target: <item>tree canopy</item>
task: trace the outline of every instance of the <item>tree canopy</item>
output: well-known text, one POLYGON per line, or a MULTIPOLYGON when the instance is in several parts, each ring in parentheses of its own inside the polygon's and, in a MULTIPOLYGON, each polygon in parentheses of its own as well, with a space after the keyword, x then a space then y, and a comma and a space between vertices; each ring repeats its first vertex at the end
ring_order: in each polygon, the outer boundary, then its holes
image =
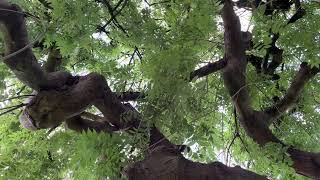
POLYGON ((320 22, 320 5, 319 1, 299 0, 240 0, 236 2, 228 0, 37 0, 0 0, 0 50, 1 54, 0 73, 0 179, 128 179, 133 180, 148 179, 172 180, 215 179, 320 179, 320 22))

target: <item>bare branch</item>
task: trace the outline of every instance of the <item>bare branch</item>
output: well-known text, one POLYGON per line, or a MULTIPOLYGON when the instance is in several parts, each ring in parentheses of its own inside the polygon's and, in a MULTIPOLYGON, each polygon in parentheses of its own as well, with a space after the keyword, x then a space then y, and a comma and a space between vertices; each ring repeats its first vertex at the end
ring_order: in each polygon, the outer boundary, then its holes
POLYGON ((124 32, 125 34, 127 33, 123 27, 120 24, 117 20, 116 18, 121 12, 124 8, 128 2, 128 0, 120 0, 115 7, 115 8, 112 7, 110 3, 106 0, 101 0, 100 2, 104 4, 106 7, 111 17, 102 27, 99 27, 100 32, 101 31, 105 31, 105 28, 112 22, 114 22, 114 25, 124 32), (122 4, 120 3, 124 2, 122 6, 117 12, 117 8, 122 4))
POLYGON ((26 98, 31 97, 36 95, 28 94, 30 95, 20 95, 12 97, 6 99, 0 100, 0 102, 10 101, 15 99, 26 98))
MULTIPOLYGON (((206 65, 198 69, 191 72, 190 75, 188 82, 189 81, 191 82, 192 80, 200 78, 208 75, 218 71, 224 68, 227 64, 227 62, 223 59, 221 59, 215 62, 209 63, 206 65)), ((117 98, 121 101, 135 101, 139 99, 144 99, 146 96, 147 95, 141 92, 122 92, 118 94, 117 93, 117 98)))
POLYGON ((25 103, 21 103, 21 104, 16 105, 3 108, 0 109, 1 110, 9 109, 5 111, 1 113, 0 112, 0 116, 4 115, 11 112, 24 106, 26 106, 26 104, 25 103))
POLYGON ((223 59, 221 59, 215 62, 211 63, 210 63, 190 73, 190 77, 189 81, 192 81, 193 79, 203 77, 215 72, 224 68, 227 64, 227 62, 223 59))

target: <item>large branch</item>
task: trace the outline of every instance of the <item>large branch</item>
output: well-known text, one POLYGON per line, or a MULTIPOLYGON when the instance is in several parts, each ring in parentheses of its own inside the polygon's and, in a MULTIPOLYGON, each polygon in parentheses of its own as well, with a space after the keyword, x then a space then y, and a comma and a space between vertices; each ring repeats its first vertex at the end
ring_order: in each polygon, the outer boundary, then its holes
POLYGON ((148 156, 143 160, 135 163, 126 169, 126 173, 129 180, 139 180, 143 179, 154 180, 175 180, 179 179, 184 180, 206 180, 210 179, 221 180, 229 179, 240 180, 264 180, 268 179, 265 177, 241 168, 240 166, 233 167, 229 167, 219 162, 214 162, 207 164, 195 162, 190 161, 183 157, 181 153, 180 148, 177 148, 177 145, 172 144, 156 127, 152 127, 150 133, 150 143, 148 156))
POLYGON ((126 172, 129 180, 139 180, 143 179, 150 180, 203 180, 224 180, 228 179, 239 180, 267 180, 267 178, 252 172, 245 170, 238 166, 234 167, 229 167, 219 162, 215 162, 208 164, 199 163, 190 161, 185 158, 178 152, 174 149, 169 148, 164 146, 160 146, 152 151, 143 161, 137 162, 132 165, 126 172))
POLYGON ((4 62, 13 72, 19 80, 33 89, 38 90, 43 87, 48 86, 47 78, 45 73, 41 68, 34 55, 31 48, 32 46, 28 39, 27 31, 24 18, 24 14, 22 10, 18 6, 14 5, 10 5, 4 1, 1 1, 0 7, 2 8, 0 13, 1 31, 5 39, 5 56, 12 56, 12 57, 5 59, 4 62), (22 52, 16 53, 20 50, 24 50, 22 52))
MULTIPOLYGON (((245 74, 244 76, 246 66, 244 49, 240 38, 241 36, 240 32, 239 19, 235 14, 233 9, 231 0, 226 0, 222 12, 222 17, 224 22, 225 32, 225 50, 228 63, 222 74, 226 88, 227 88, 239 115, 239 120, 249 136, 261 146, 271 142, 275 143, 279 143, 284 146, 286 145, 273 135, 266 122, 271 117, 264 112, 254 111, 251 105, 245 82, 245 74)), ((287 152, 293 160, 293 168, 295 168, 296 172, 303 175, 314 178, 320 178, 320 165, 319 161, 320 157, 320 153, 313 153, 297 150, 293 148, 288 148, 287 152)), ((314 73, 312 73, 308 70, 308 66, 302 66, 304 67, 300 74, 307 74, 302 76, 312 77, 314 73)), ((297 81, 295 85, 301 86, 305 85, 305 81, 297 81)), ((300 91, 299 88, 291 91, 297 92, 300 91)))
MULTIPOLYGON (((190 82, 194 80, 202 77, 207 76, 218 71, 223 69, 227 64, 226 60, 224 59, 220 59, 220 60, 213 62, 206 64, 208 65, 203 66, 198 69, 195 70, 190 73, 188 81, 190 82)), ((117 94, 117 98, 121 101, 136 101, 136 100, 145 98, 148 95, 142 92, 122 92, 117 94)))
MULTIPOLYGON (((183 157, 180 151, 180 145, 176 145, 171 143, 154 125, 150 130, 150 142, 148 158, 129 167, 128 176, 130 180, 138 179, 171 180, 182 179, 186 180, 197 179, 201 180, 210 179, 226 179, 230 178, 237 179, 266 179, 266 178, 255 173, 243 169, 239 167, 228 167, 219 162, 216 162, 208 164, 197 163, 188 160, 183 157)), ((81 78, 72 90, 72 93, 65 93, 69 95, 72 94, 69 101, 64 97, 60 97, 60 104, 55 104, 55 106, 64 106, 62 110, 69 110, 77 106, 81 109, 84 109, 83 104, 89 104, 90 100, 94 100, 94 104, 103 114, 108 120, 111 123, 116 126, 111 126, 105 122, 91 121, 85 119, 80 116, 84 116, 88 118, 97 120, 102 118, 94 115, 83 114, 67 120, 68 127, 78 131, 94 130, 99 131, 112 132, 118 128, 124 130, 129 128, 135 130, 141 128, 148 128, 144 123, 140 115, 136 109, 129 104, 122 104, 120 101, 109 88, 104 79, 103 76, 93 73, 81 78)), ((60 110, 59 114, 74 114, 74 112, 62 113, 60 110)), ((54 99, 59 99, 58 97, 51 97, 54 99)), ((57 113, 54 117, 58 117, 57 113)))
POLYGON ((192 81, 193 79, 203 77, 222 69, 226 66, 227 63, 226 62, 224 59, 220 59, 220 60, 210 63, 200 68, 195 70, 190 73, 190 77, 189 80, 192 81))
POLYGON ((224 23, 224 27, 225 31, 224 35, 225 43, 225 58, 227 62, 227 66, 222 70, 222 76, 224 80, 225 85, 236 106, 238 112, 240 112, 243 114, 248 114, 252 112, 252 109, 250 105, 250 101, 245 81, 245 74, 247 62, 245 52, 245 45, 241 35, 240 24, 239 18, 236 15, 233 10, 233 6, 232 1, 227 0, 222 10, 222 16, 224 23))
POLYGON ((293 80, 290 86, 282 99, 272 106, 265 109, 264 112, 270 116, 270 122, 271 122, 287 111, 295 104, 298 99, 300 94, 304 87, 320 70, 320 69, 315 67, 311 68, 306 62, 303 62, 300 66, 299 70, 293 79, 293 80))
POLYGON ((42 69, 40 65, 37 61, 32 51, 32 45, 34 44, 29 42, 28 38, 26 25, 24 17, 25 15, 21 9, 16 5, 10 5, 4 0, 0 1, 1 14, 0 12, 0 20, 1 26, 0 30, 4 37, 5 49, 5 53, 4 62, 13 72, 19 80, 34 90, 39 91, 45 89, 57 88, 64 84, 71 78, 71 74, 66 72, 59 72, 47 73, 42 69))

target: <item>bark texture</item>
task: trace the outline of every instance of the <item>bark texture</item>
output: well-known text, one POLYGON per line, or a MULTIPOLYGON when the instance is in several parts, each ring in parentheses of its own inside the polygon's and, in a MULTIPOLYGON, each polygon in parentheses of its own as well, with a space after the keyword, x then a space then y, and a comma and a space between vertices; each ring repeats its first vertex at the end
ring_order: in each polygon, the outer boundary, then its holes
POLYGON ((184 158, 176 149, 163 146, 159 146, 151 150, 153 151, 142 161, 136 163, 130 168, 126 171, 130 180, 139 180, 143 179, 150 180, 212 180, 254 180, 265 180, 268 178, 256 174, 238 167, 229 167, 219 162, 215 162, 208 164, 204 164, 191 161, 184 158))
MULTIPOLYGON (((279 143, 284 146, 287 146, 273 135, 268 126, 268 122, 272 121, 284 113, 297 99, 302 89, 307 82, 319 72, 319 69, 315 68, 310 68, 306 63, 302 63, 300 68, 285 96, 278 103, 264 111, 257 111, 252 108, 245 79, 245 72, 247 63, 245 53, 245 46, 241 38, 240 23, 239 19, 234 12, 232 2, 231 0, 226 0, 222 12, 222 16, 224 24, 225 34, 225 56, 227 60, 227 66, 222 71, 222 75, 225 85, 228 90, 234 104, 239 115, 239 120, 249 136, 260 145, 263 146, 267 143, 271 142, 275 143, 279 143)), ((293 166, 297 173, 316 179, 320 179, 320 162, 319 164, 320 153, 315 153, 298 150, 290 147, 287 151, 294 163, 293 166)))
MULTIPOLYGON (((53 49, 50 53, 47 65, 41 67, 32 52, 31 46, 27 36, 27 31, 24 19, 24 15, 18 6, 9 4, 2 0, 0 3, 0 7, 9 11, 1 11, 0 17, 1 27, 1 32, 5 35, 6 55, 4 62, 22 82, 38 92, 27 105, 22 116, 22 122, 27 122, 29 129, 53 128, 65 120, 69 128, 80 132, 91 130, 101 131, 110 133, 119 130, 141 128, 142 120, 137 110, 130 105, 120 102, 141 97, 141 95, 135 93, 118 95, 111 91, 103 76, 96 73, 91 73, 85 76, 73 76, 67 72, 56 72, 55 68, 60 57, 58 52, 53 49), (89 106, 95 106, 101 111, 104 117, 97 117, 83 113, 89 106)), ((273 135, 268 126, 270 122, 278 117, 294 104, 304 85, 319 72, 319 69, 310 68, 306 63, 302 64, 287 93, 279 103, 263 111, 257 111, 252 109, 245 78, 247 62, 245 51, 248 47, 248 43, 240 29, 240 22, 238 17, 234 14, 232 1, 226 0, 222 13, 225 31, 225 58, 195 71, 190 74, 190 79, 207 75, 221 69, 224 82, 239 115, 241 123, 249 136, 262 146, 269 142, 281 143, 284 147, 286 145, 273 135)), ((190 161, 184 158, 180 151, 180 146, 171 143, 155 126, 150 129, 150 141, 149 154, 144 160, 131 165, 127 170, 128 179, 144 179, 148 180, 157 179, 171 180, 212 179, 265 179, 267 178, 238 167, 229 167, 217 162, 205 164, 190 161)), ((302 151, 292 148, 288 148, 288 152, 294 162, 293 168, 299 173, 316 179, 320 178, 320 154, 302 151)), ((142 125, 142 129, 149 127, 142 125)))

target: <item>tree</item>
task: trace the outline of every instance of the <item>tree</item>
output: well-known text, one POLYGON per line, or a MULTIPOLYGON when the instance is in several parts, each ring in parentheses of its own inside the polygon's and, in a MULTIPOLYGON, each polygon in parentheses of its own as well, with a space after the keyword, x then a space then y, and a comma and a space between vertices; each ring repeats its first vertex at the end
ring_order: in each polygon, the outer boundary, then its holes
POLYGON ((319 129, 320 97, 316 92, 320 91, 319 80, 319 52, 320 46, 319 3, 312 1, 230 1, 161 1, 121 0, 117 1, 95 0, 63 1, 59 0, 17 1, 15 5, 2 0, 0 4, 0 16, 3 54, 1 67, 3 103, 1 122, 0 175, 5 178, 42 179, 70 178, 77 179, 184 179, 289 179, 320 178, 319 129), (240 29, 245 18, 252 27, 245 32, 240 29), (242 19, 240 11, 251 12, 242 19), (22 112, 16 114, 16 110, 22 108, 22 112), (17 120, 19 116, 22 127, 17 120), (23 98, 29 99, 22 103, 23 98))

